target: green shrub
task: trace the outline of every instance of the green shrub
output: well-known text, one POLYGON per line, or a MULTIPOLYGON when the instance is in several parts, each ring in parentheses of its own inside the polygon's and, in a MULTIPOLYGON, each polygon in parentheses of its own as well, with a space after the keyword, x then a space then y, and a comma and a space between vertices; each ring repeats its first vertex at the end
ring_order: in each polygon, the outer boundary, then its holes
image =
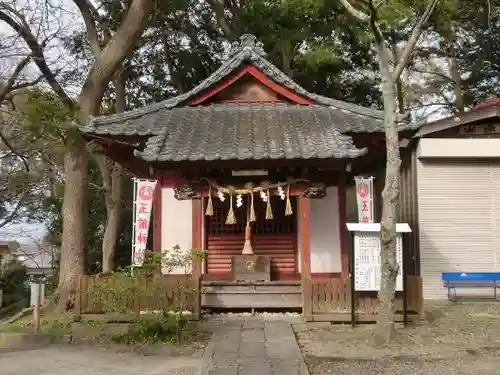
POLYGON ((5 265, 0 271, 0 287, 3 291, 3 302, 2 306, 6 307, 19 301, 29 299, 30 292, 27 286, 28 281, 28 277, 26 273, 26 267, 15 259, 5 265))
POLYGON ((186 333, 187 320, 183 314, 197 291, 192 280, 192 271, 193 257, 204 257, 206 253, 199 251, 182 252, 177 245, 173 249, 160 253, 148 252, 142 267, 134 268, 132 273, 130 269, 120 270, 99 280, 92 288, 92 297, 99 306, 103 313, 137 315, 136 321, 130 325, 126 333, 114 337, 114 341, 125 344, 138 344, 164 342, 180 342, 186 333), (162 272, 170 273, 175 269, 184 269, 184 275, 179 279, 170 279, 163 276, 162 272), (157 311, 158 314, 139 315, 141 311, 157 311))
POLYGON ((179 314, 164 313, 142 317, 128 327, 127 332, 113 337, 114 342, 130 345, 139 344, 173 343, 171 342, 180 343, 183 339, 187 322, 186 318, 179 314))

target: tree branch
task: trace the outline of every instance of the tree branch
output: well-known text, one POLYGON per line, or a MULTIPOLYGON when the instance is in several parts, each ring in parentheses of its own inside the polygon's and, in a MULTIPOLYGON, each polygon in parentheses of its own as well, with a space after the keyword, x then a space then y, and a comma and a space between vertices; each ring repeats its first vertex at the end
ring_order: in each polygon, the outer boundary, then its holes
POLYGON ((14 221, 19 212, 20 212, 23 205, 25 196, 22 196, 17 202, 16 206, 14 208, 5 218, 0 221, 0 228, 1 228, 9 224, 14 221))
MULTIPOLYGON (((384 37, 382 32, 379 26, 378 21, 377 7, 372 0, 368 0, 368 5, 370 9, 369 23, 375 38, 376 42, 380 44, 389 44, 384 37)), ((390 61, 394 61, 395 57, 392 53, 392 48, 384 48, 386 53, 388 54, 390 61)))
POLYGON ((424 27, 435 8, 440 1, 441 0, 430 0, 425 11, 419 20, 415 25, 412 30, 411 35, 403 50, 403 51, 398 60, 398 62, 392 73, 392 79, 397 80, 407 65, 410 59, 412 52, 422 33, 424 27))
POLYGON ((426 70, 418 68, 414 66, 411 66, 409 70, 418 73, 425 74, 434 75, 441 78, 449 83, 453 83, 453 80, 444 73, 439 72, 435 71, 426 70))
POLYGON ((339 0, 342 4, 351 15, 357 19, 362 22, 367 23, 371 20, 370 19, 369 15, 355 8, 349 1, 350 0, 339 0))
POLYGON ((224 35, 230 40, 232 41, 236 39, 236 36, 233 29, 231 27, 225 16, 224 4, 216 0, 207 0, 207 1, 214 13, 216 18, 217 22, 223 31, 224 35))
POLYGON ((101 51, 101 44, 95 22, 98 16, 97 11, 93 6, 88 0, 72 0, 78 8, 81 14, 85 24, 87 36, 88 41, 93 55, 97 57, 101 51))
POLYGON ((30 170, 30 168, 28 163, 25 157, 20 153, 16 151, 9 141, 4 135, 0 133, 0 139, 5 145, 12 154, 20 158, 25 167, 25 169, 28 173, 30 170))
POLYGON ((12 90, 16 81, 23 69, 27 66, 31 59, 31 56, 27 56, 18 63, 12 74, 9 78, 4 86, 0 88, 0 104, 1 102, 2 104, 6 97, 12 90))
POLYGON ((41 74, 40 76, 33 80, 20 83, 18 83, 12 86, 11 91, 12 92, 23 88, 30 87, 34 86, 41 82, 44 78, 43 74, 42 76, 41 74))
POLYGON ((374 8, 378 10, 381 7, 385 5, 390 1, 388 0, 380 0, 374 3, 374 8))
POLYGON ((101 103, 102 95, 88 95, 89 92, 94 92, 103 93, 125 56, 127 56, 133 48, 137 40, 142 34, 144 29, 144 25, 148 20, 153 8, 153 0, 135 0, 131 3, 126 16, 116 32, 96 58, 96 61, 91 70, 83 86, 80 98, 80 103, 83 107, 83 112, 87 112, 86 115, 96 115, 101 103), (82 98, 88 97, 82 103, 82 98))
POLYGON ((0 19, 8 24, 25 42, 31 50, 33 60, 36 65, 54 91, 68 107, 72 109, 76 106, 73 101, 59 83, 54 74, 47 64, 43 50, 41 45, 33 34, 29 26, 26 22, 22 14, 19 13, 14 9, 5 4, 0 4, 0 19), (15 21, 11 14, 17 17, 20 21, 19 23, 15 21))

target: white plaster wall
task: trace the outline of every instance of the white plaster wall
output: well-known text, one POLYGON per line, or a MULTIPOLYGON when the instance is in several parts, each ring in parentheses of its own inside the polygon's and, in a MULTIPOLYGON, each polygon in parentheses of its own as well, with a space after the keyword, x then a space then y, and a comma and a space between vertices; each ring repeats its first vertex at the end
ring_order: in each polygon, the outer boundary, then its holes
MULTIPOLYGON (((327 196, 322 199, 311 199, 310 204, 311 215, 310 220, 310 229, 311 273, 328 273, 341 272, 341 250, 340 239, 339 216, 338 187, 329 187, 327 190, 327 196)), ((301 273, 300 240, 300 226, 297 231, 298 239, 298 269, 301 273)))
MULTIPOLYGON (((192 200, 180 201, 174 198, 174 193, 172 188, 162 188, 161 205, 162 203, 161 241, 162 251, 167 251, 178 245, 182 251, 190 252, 192 249, 192 200)), ((180 268, 175 270, 170 274, 180 274, 184 273, 184 269, 180 268)))
POLYGON ((495 158, 500 157, 500 139, 496 138, 482 138, 478 139, 466 138, 451 138, 447 139, 435 138, 427 138, 423 139, 420 139, 417 151, 417 156, 420 158, 462 158, 466 157, 475 158, 495 158))

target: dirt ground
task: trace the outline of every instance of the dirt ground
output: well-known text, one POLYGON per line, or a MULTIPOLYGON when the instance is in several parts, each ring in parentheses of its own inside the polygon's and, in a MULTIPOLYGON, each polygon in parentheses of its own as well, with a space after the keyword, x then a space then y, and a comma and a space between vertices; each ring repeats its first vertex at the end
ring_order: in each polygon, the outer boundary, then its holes
POLYGON ((330 325, 319 323, 294 325, 297 338, 306 359, 311 375, 376 374, 500 374, 500 303, 450 304, 427 306, 424 320, 406 328, 399 324, 395 340, 385 347, 376 347, 373 341, 374 325, 360 325, 354 328, 344 325, 330 325))

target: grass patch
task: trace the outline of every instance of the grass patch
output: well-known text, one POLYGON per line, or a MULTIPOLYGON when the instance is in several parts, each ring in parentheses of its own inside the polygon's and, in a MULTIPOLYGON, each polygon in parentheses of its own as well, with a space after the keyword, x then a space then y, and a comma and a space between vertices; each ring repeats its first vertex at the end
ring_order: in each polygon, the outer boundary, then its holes
MULTIPOLYGON (((183 315, 163 312, 165 313, 143 315, 139 317, 127 315, 111 315, 105 314, 93 316, 76 316, 69 313, 44 315, 41 320, 40 333, 58 337, 71 336, 73 342, 92 344, 117 344, 135 346, 162 344, 172 344, 176 346, 207 341, 207 332, 200 332, 198 324, 191 323, 183 315)), ((27 316, 9 324, 0 324, 0 332, 17 333, 35 333, 32 316, 27 316)))
MULTIPOLYGON (((70 335, 96 336, 96 333, 100 335, 103 331, 104 325, 101 321, 89 321, 76 319, 74 315, 69 313, 64 313, 62 314, 49 314, 42 316, 40 324, 40 333, 57 336, 70 335)), ((29 315, 13 322, 0 325, 0 331, 6 332, 35 333, 35 326, 32 315, 29 315)))
POLYGON ((178 314, 164 313, 143 316, 133 323, 129 325, 127 331, 121 334, 113 336, 113 341, 118 343, 130 345, 145 344, 170 343, 180 344, 187 340, 190 336, 190 331, 186 328, 188 327, 187 320, 184 316, 178 314))

